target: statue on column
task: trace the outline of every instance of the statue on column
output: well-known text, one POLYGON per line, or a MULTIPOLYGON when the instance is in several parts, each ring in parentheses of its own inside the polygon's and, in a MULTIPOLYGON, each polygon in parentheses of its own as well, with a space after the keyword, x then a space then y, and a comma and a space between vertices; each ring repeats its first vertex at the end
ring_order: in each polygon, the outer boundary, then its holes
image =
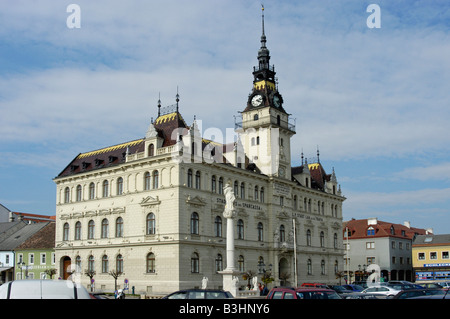
POLYGON ((234 203, 235 199, 236 199, 232 188, 229 183, 226 183, 224 190, 225 198, 226 202, 224 212, 223 214, 225 218, 231 218, 235 217, 234 203))

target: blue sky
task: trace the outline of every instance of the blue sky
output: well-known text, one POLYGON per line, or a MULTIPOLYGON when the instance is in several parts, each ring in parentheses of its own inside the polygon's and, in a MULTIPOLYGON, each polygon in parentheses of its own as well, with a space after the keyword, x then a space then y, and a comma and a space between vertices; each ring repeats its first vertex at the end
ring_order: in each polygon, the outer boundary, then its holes
MULTIPOLYGON (((252 68, 257 62, 256 58, 261 32, 261 5, 259 1, 218 0, 114 1, 7 1, 0 2, 0 202, 10 210, 55 215, 55 186, 52 180, 79 153, 143 137, 151 118, 156 118, 159 93, 163 105, 174 104, 177 85, 181 96, 180 110, 187 122, 191 124, 195 116, 202 121, 203 127, 234 128, 234 115, 243 110, 252 85, 252 68), (81 8, 81 28, 68 29, 66 22, 70 13, 65 11, 72 2, 81 8)), ((313 158, 319 146, 321 163, 329 173, 334 168, 344 196, 344 219, 377 217, 381 220, 399 223, 410 220, 412 227, 433 228, 436 233, 450 233, 450 104, 450 4, 447 0, 425 1, 370 0, 338 1, 272 1, 264 1, 267 43, 277 74, 286 109, 296 121, 297 134, 292 138, 292 162, 298 166, 302 149, 306 157, 313 158), (374 2, 381 8, 381 28, 368 28, 366 7, 374 2)))

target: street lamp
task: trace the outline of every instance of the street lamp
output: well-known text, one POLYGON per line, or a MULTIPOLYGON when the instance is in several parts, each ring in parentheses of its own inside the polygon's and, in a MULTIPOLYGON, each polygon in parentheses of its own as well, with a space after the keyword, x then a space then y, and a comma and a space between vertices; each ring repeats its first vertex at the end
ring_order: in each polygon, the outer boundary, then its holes
POLYGON ((23 279, 23 268, 25 264, 23 261, 19 261, 17 264, 18 266, 21 270, 21 279, 23 279))

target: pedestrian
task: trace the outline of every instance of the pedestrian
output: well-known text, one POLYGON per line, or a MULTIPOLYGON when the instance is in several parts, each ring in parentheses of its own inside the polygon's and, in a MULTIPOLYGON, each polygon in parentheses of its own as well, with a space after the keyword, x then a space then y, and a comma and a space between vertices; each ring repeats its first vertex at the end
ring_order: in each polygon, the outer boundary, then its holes
POLYGON ((268 290, 266 286, 264 284, 262 285, 262 289, 260 295, 261 296, 266 296, 268 294, 268 290))

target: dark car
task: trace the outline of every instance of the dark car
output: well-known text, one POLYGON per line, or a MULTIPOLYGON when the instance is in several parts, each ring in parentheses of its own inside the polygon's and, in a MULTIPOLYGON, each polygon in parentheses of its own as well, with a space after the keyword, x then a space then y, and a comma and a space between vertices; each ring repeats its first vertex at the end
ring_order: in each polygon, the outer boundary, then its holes
POLYGON ((345 294, 352 293, 355 291, 347 289, 345 286, 339 285, 333 285, 335 286, 331 286, 331 290, 332 289, 338 293, 339 294, 345 294))
POLYGON ((342 285, 345 289, 350 290, 354 292, 360 292, 364 290, 365 288, 363 286, 354 284, 344 284, 346 285, 342 285))
POLYGON ((163 299, 222 299, 233 298, 233 296, 230 292, 221 290, 205 289, 185 289, 187 290, 182 290, 174 292, 162 298, 163 299))
POLYGON ((331 289, 321 288, 296 288, 298 289, 290 288, 272 288, 269 293, 266 297, 266 299, 343 299, 335 291, 331 289))
POLYGON ((439 295, 442 297, 436 299, 441 299, 446 294, 446 290, 442 289, 413 289, 411 290, 406 290, 402 291, 395 296, 394 299, 407 299, 426 296, 439 295))

